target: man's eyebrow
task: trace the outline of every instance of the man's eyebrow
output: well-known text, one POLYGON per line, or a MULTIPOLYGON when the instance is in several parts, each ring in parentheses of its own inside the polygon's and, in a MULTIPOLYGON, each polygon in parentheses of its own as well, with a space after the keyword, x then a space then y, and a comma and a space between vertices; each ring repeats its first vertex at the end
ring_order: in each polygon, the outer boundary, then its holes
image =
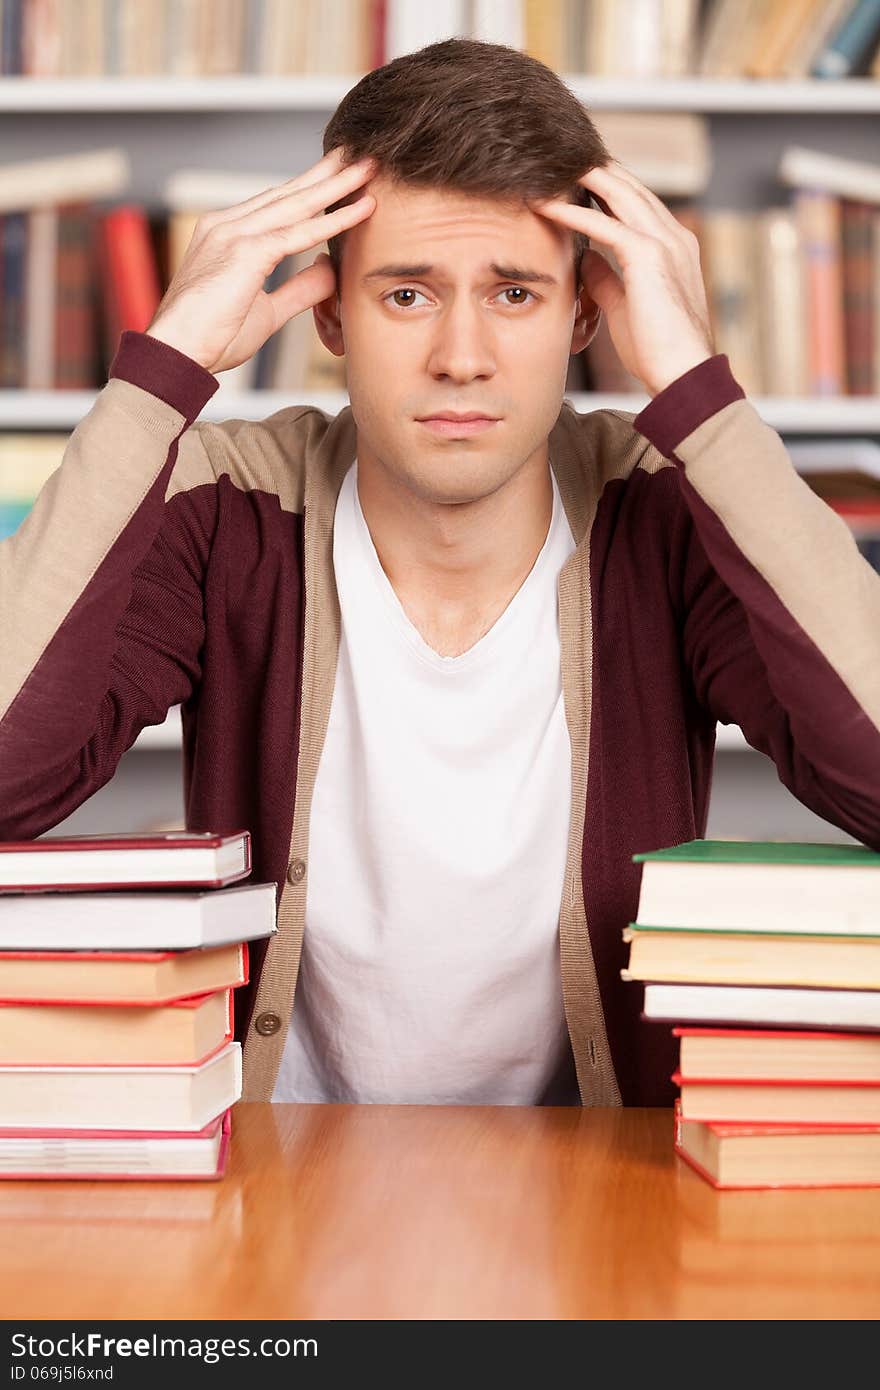
MULTIPOLYGON (((365 274, 362 279, 362 284, 377 279, 414 279, 433 274, 435 266, 426 263, 416 264, 392 264, 381 266, 365 274)), ((536 283, 554 285, 558 283, 554 276, 527 267, 507 266, 492 262, 489 267, 492 273, 501 279, 527 283, 536 283)))

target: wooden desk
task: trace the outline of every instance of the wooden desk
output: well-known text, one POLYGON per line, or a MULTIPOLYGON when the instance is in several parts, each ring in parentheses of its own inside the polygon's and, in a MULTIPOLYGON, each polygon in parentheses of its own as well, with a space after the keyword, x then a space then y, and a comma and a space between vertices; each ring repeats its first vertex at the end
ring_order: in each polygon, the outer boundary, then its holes
POLYGON ((0 1182, 0 1304, 5 1319, 430 1318, 644 1319, 703 1318, 875 1318, 880 1316, 880 1190, 717 1193, 672 1154, 672 1114, 659 1110, 565 1108, 272 1105, 242 1102, 234 1112, 231 1166, 221 1183, 0 1182))

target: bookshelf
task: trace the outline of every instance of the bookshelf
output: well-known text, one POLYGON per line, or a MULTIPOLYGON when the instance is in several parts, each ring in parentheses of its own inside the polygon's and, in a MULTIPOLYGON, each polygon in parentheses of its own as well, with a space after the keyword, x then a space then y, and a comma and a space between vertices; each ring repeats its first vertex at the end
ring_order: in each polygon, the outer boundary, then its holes
MULTIPOLYGON (((298 171, 313 163, 320 151, 320 133, 334 108, 359 76, 245 75, 0 78, 0 118, 5 162, 107 144, 108 121, 113 120, 112 143, 126 146, 132 155, 132 199, 155 204, 157 191, 177 165, 298 171)), ((706 205, 757 208, 786 196, 773 176, 779 150, 796 141, 846 157, 877 161, 877 115, 880 111, 880 79, 854 78, 838 81, 697 78, 618 78, 563 74, 563 80, 591 111, 692 112, 707 116, 714 166, 706 205)), ((868 438, 880 442, 880 396, 809 398, 751 397, 762 418, 785 437, 868 438)), ((4 391, 0 391, 0 430, 72 430, 94 402, 96 391, 4 391)), ((723 796, 727 767, 744 795, 764 799, 774 792, 775 768, 747 744, 738 728, 718 726, 718 769, 713 797, 723 796)), ((200 419, 261 418, 292 403, 289 392, 231 390, 221 379, 221 387, 201 413, 200 419)), ((180 749, 180 710, 174 707, 163 724, 143 729, 125 760, 130 781, 154 762, 168 767, 180 749)), ((759 828, 764 836, 821 837, 822 824, 778 787, 777 821, 759 828), (788 820, 781 800, 785 796, 792 805, 788 820)), ((648 401, 645 395, 570 392, 566 397, 578 411, 607 408, 636 412, 648 401)), ((336 414, 348 401, 344 392, 300 391, 295 399, 336 414)), ((70 830, 91 825, 85 808, 68 821, 70 830)), ((733 834, 718 815, 715 833, 733 834)), ((825 824, 825 839, 843 835, 825 824)))
MULTIPOLYGON (((146 727, 142 731, 128 752, 144 752, 165 751, 179 749, 181 745, 181 729, 180 706, 174 706, 169 711, 164 723, 146 727)), ((755 751, 746 742, 738 727, 731 725, 718 725, 716 748, 721 751, 755 751)))
MULTIPOLYGON (((283 111, 330 112, 361 75, 325 77, 293 74, 286 78, 244 74, 218 77, 164 77, 48 78, 4 77, 0 83, 0 113, 136 112, 283 111)), ((564 82, 591 110, 688 111, 703 113, 789 113, 868 114, 880 112, 880 81, 870 78, 788 81, 698 78, 621 79, 562 74, 564 82)))
MULTIPOLYGON (((767 424, 783 434, 839 435, 863 434, 880 436, 880 397, 789 398, 749 397, 767 424)), ((7 389, 0 391, 0 430, 60 430, 73 429, 94 402, 97 391, 31 391, 7 389)), ((225 391, 221 374, 221 387, 200 413, 199 420, 218 421, 229 418, 260 419, 292 403, 288 392, 266 390, 239 392, 225 391)), ((566 392, 566 397, 578 412, 600 409, 617 409, 635 413, 648 403, 648 395, 592 392, 566 392)), ((301 389, 296 392, 297 404, 311 404, 335 414, 348 402, 346 392, 301 389)))

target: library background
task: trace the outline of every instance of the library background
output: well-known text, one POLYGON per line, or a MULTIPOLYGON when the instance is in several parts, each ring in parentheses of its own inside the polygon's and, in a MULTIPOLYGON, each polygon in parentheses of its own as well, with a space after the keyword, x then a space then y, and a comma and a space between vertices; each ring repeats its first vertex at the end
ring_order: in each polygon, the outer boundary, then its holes
MULTIPOLYGON (((880 563, 880 0, 437 0, 429 7, 416 0, 0 0, 0 543, 19 526, 104 382, 123 329, 146 329, 203 211, 235 204, 306 169, 320 157, 322 129, 345 92, 367 70, 438 39, 461 34, 514 45, 551 65, 587 106, 611 151, 698 234, 716 342, 764 420, 779 432, 804 479, 846 518, 868 563, 880 563)), ((323 348, 307 313, 285 325, 249 363, 225 373, 200 419, 261 418, 289 404, 310 402, 334 414, 346 403, 345 364, 323 348)), ((109 782, 48 834, 170 828, 184 825, 179 711, 172 708, 163 724, 144 728, 109 782)), ((789 795, 769 758, 749 746, 735 726, 719 726, 708 837, 849 841, 789 795)), ((648 398, 619 365, 604 327, 585 353, 572 359, 566 395, 579 412, 607 406, 637 412, 648 398)), ((299 268, 291 256, 268 278, 267 289, 299 268)))

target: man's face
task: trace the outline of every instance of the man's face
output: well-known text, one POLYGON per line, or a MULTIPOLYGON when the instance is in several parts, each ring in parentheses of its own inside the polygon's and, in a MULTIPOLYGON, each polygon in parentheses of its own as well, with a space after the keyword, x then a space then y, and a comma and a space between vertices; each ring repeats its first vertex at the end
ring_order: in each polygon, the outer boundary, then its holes
POLYGON ((338 347, 346 356, 347 387, 357 425, 359 461, 384 469, 393 480, 427 502, 462 503, 489 496, 509 481, 527 462, 546 461, 546 439, 559 414, 567 375, 577 304, 571 232, 533 212, 467 194, 394 185, 380 174, 358 192, 371 191, 377 199, 373 214, 346 232, 341 258, 338 347), (472 435, 440 433, 423 423, 423 417, 442 412, 484 412, 497 421, 472 435), (513 278, 512 270, 548 278, 513 278))

